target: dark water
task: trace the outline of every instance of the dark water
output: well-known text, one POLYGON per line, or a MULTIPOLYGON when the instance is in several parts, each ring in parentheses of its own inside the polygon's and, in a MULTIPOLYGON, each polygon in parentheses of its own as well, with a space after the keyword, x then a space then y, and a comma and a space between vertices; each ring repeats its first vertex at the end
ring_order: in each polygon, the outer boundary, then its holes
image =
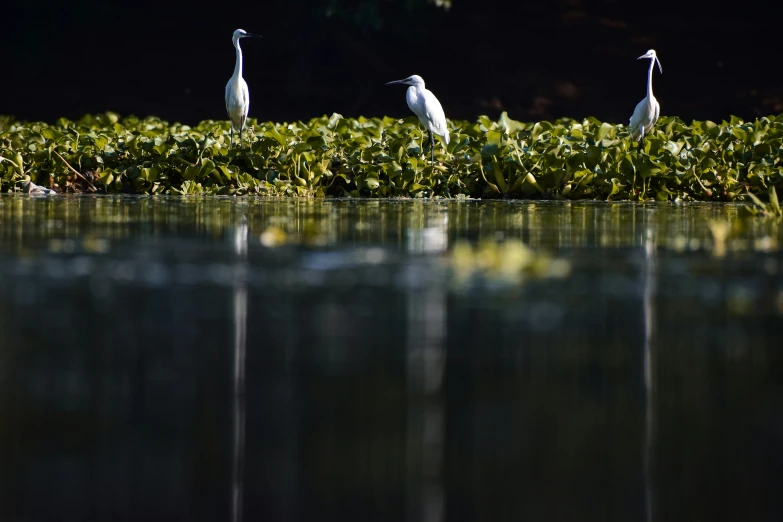
POLYGON ((0 197, 0 521, 296 520, 346 521, 576 520, 732 520, 774 521, 783 519, 783 231, 778 223, 748 217, 738 206, 468 202, 284 201, 201 199, 0 197), (470 278, 453 271, 463 239, 491 250, 521 239, 541 260, 540 277, 515 278, 513 270, 476 269, 470 278))

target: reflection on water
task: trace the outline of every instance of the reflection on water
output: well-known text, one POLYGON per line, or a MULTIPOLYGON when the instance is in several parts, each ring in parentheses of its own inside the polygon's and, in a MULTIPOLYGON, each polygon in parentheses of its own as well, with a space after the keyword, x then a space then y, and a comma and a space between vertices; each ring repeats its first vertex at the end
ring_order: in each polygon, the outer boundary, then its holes
POLYGON ((653 462, 655 408, 654 401, 655 382, 653 365, 655 348, 653 336, 655 323, 654 299, 656 287, 656 276, 657 272, 655 242, 655 228, 652 226, 648 228, 644 244, 645 260, 643 299, 644 321, 644 336, 643 375, 645 402, 645 437, 644 471, 646 514, 646 521, 654 520, 653 512, 654 500, 654 483, 651 466, 653 462))
MULTIPOLYGON (((245 371, 247 316, 247 287, 242 281, 234 285, 233 294, 234 344, 233 385, 233 420, 232 485, 232 522, 242 521, 243 496, 243 475, 244 458, 246 402, 245 391, 245 371)), ((248 226, 245 218, 241 216, 240 221, 235 230, 235 253, 239 259, 245 260, 247 253, 248 226)), ((247 266, 240 265, 245 271, 247 266)))
MULTIPOLYGON (((783 361, 783 234, 778 223, 751 218, 736 206, 512 202, 331 201, 117 197, 33 198, 0 196, 0 520, 412 520, 777 520, 782 517, 783 361), (534 252, 569 264, 559 277, 504 278, 492 273, 457 284, 449 267, 463 239, 474 245, 524 243, 534 252)), ((488 267, 492 248, 475 253, 476 266, 488 267)))

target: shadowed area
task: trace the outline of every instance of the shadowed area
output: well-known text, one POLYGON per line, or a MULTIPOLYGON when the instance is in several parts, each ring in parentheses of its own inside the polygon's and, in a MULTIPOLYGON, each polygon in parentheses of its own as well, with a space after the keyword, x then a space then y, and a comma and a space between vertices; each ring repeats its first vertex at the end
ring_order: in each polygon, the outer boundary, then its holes
POLYGON ((354 0, 255 2, 193 10, 191 3, 140 1, 116 4, 91 0, 69 4, 13 2, 2 10, 7 23, 0 35, 5 82, 0 83, 0 114, 50 121, 106 111, 142 116, 153 115, 190 124, 206 119, 226 118, 222 92, 233 70, 234 56, 230 36, 237 27, 261 34, 264 39, 245 49, 245 75, 253 100, 249 117, 265 121, 294 121, 337 112, 347 116, 401 116, 407 113, 396 89, 383 88, 385 82, 419 73, 441 102, 448 118, 473 119, 481 113, 496 119, 504 109, 515 119, 531 121, 561 117, 583 118, 591 115, 605 121, 626 123, 645 92, 645 65, 635 60, 648 49, 656 48, 667 71, 655 84, 663 115, 719 121, 733 114, 746 119, 783 112, 783 84, 778 66, 779 24, 766 2, 750 0, 732 8, 720 8, 710 1, 619 2, 615 0, 560 0, 553 2, 493 0, 453 0, 448 10, 428 0, 354 0))

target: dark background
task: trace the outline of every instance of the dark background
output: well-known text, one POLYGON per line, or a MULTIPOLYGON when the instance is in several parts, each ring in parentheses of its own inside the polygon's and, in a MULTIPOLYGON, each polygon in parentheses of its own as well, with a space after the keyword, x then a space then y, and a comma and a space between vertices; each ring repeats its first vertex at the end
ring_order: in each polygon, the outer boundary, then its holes
POLYGON ((304 0, 200 3, 196 2, 96 2, 20 2, 2 7, 3 28, 0 37, 0 112, 21 118, 48 120, 110 110, 121 114, 154 115, 187 123, 225 118, 223 89, 235 66, 230 34, 237 26, 263 35, 263 40, 243 40, 246 79, 251 90, 251 119, 289 121, 338 112, 346 116, 408 115, 402 86, 384 86, 384 82, 419 73, 439 98, 448 117, 471 119, 482 113, 496 118, 504 109, 514 118, 524 120, 595 116, 603 120, 625 122, 644 95, 648 61, 635 60, 649 48, 657 49, 665 74, 654 76, 654 87, 664 115, 720 120, 734 114, 746 118, 783 112, 783 85, 780 79, 780 6, 747 0, 721 6, 717 2, 577 0, 536 1, 454 0, 448 10, 427 0, 304 0))

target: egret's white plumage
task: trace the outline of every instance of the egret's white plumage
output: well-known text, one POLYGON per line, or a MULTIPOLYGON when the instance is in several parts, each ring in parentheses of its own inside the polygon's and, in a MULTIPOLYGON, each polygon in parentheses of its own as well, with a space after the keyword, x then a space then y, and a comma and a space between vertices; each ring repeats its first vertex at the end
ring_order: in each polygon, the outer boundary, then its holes
POLYGON ((241 29, 234 30, 232 39, 236 52, 236 60, 234 72, 227 84, 225 90, 225 98, 226 108, 231 124, 231 143, 233 143, 233 137, 234 131, 238 131, 240 136, 240 146, 242 146, 242 132, 244 129, 249 110, 249 92, 247 84, 242 77, 243 59, 239 39, 246 37, 259 37, 261 36, 249 33, 241 29))
POLYGON ((402 80, 388 82, 387 85, 394 84, 402 84, 409 85, 406 95, 406 101, 409 107, 419 119, 422 124, 429 131, 432 148, 432 161, 434 162, 434 134, 442 136, 446 144, 449 144, 450 138, 445 115, 442 106, 432 92, 425 88, 424 80, 419 75, 413 75, 402 80))
POLYGON ((631 118, 629 125, 633 139, 639 141, 643 140, 644 136, 649 132, 658 120, 660 112, 660 106, 653 94, 652 81, 652 75, 655 62, 657 61, 660 72, 662 73, 662 68, 655 50, 651 49, 644 55, 637 59, 651 58, 648 74, 647 96, 637 105, 631 118))

